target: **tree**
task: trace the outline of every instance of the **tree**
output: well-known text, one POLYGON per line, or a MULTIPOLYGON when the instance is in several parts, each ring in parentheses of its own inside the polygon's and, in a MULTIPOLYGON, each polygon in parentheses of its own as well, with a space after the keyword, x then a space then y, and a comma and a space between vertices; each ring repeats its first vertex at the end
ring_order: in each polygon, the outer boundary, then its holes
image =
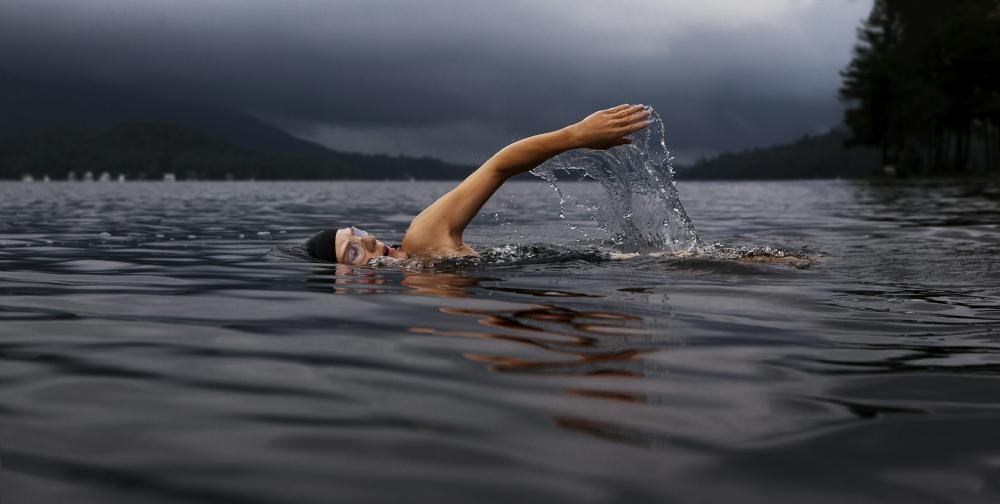
POLYGON ((965 172, 973 170, 1000 170, 1000 118, 998 114, 1000 97, 1000 0, 876 0, 868 18, 858 30, 858 40, 851 63, 842 73, 841 99, 850 105, 845 114, 845 121, 852 134, 851 143, 880 148, 883 165, 894 165, 907 172, 965 172))

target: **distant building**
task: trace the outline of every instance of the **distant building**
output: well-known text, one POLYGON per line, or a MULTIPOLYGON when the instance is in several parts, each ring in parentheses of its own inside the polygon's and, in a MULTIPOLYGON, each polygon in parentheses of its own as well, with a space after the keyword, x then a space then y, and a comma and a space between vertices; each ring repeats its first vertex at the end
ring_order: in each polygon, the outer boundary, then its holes
POLYGON ((92 172, 87 170, 84 174, 83 179, 86 182, 92 182, 94 181, 94 177, 92 172))
POLYGON ((30 174, 26 174, 22 175, 21 180, 23 182, 28 182, 26 183, 34 182, 34 177, 30 174))
POLYGON ((175 182, 176 180, 176 176, 172 173, 164 173, 163 176, 163 181, 166 182, 175 182))
POLYGON ((110 182, 111 178, 110 174, 107 172, 102 172, 99 177, 99 181, 102 182, 110 182))

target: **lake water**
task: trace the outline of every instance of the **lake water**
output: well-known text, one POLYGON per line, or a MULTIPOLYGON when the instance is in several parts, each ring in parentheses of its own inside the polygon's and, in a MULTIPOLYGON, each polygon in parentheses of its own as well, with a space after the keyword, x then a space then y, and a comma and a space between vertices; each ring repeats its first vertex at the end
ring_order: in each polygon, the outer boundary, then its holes
POLYGON ((353 224, 397 243, 412 216, 451 185, 443 183, 0 183, 0 502, 33 503, 626 502, 825 502, 994 503, 1000 491, 1000 182, 817 182, 679 183, 680 195, 704 241, 738 247, 767 246, 819 256, 810 269, 702 258, 645 257, 613 262, 589 252, 601 233, 578 208, 558 218, 558 201, 545 183, 515 182, 504 188, 465 235, 479 249, 540 243, 563 253, 445 272, 336 267, 304 260, 296 246, 317 229, 353 224))

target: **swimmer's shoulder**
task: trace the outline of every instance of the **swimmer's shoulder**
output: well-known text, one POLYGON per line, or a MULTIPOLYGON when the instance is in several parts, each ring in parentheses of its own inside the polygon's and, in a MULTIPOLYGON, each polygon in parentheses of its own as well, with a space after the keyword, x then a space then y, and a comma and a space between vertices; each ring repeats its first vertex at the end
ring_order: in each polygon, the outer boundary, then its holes
POLYGON ((416 259, 436 259, 475 256, 479 255, 477 251, 467 244, 463 242, 456 243, 443 243, 430 241, 412 240, 406 240, 405 238, 401 249, 406 253, 408 257, 416 259))
POLYGON ((409 256, 415 258, 425 258, 429 259, 454 257, 475 256, 479 255, 474 249, 463 241, 460 235, 456 236, 449 232, 448 228, 438 223, 426 223, 418 216, 411 225, 404 236, 401 248, 409 256))

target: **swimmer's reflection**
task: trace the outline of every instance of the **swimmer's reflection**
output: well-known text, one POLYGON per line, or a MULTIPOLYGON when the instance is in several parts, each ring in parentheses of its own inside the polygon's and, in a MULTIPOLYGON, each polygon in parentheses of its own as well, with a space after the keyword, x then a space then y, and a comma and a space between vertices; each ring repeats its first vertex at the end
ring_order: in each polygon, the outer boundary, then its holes
MULTIPOLYGON (((628 389, 627 383, 641 383, 653 369, 650 363, 641 359, 642 355, 659 349, 656 335, 646 329, 644 319, 636 315, 599 310, 583 310, 547 303, 543 304, 519 305, 510 309, 488 309, 445 306, 438 309, 441 313, 474 318, 485 330, 469 331, 447 330, 424 326, 411 326, 410 331, 418 334, 479 339, 514 344, 509 352, 491 354, 468 352, 462 354, 466 359, 483 364, 493 372, 582 378, 580 385, 558 389, 564 395, 643 406, 661 401, 655 397, 628 389)), ((561 429, 620 443, 647 446, 665 444, 656 434, 615 422, 569 414, 553 416, 554 424, 561 429)), ((476 279, 459 275, 420 279, 413 285, 421 287, 416 293, 430 295, 440 292, 450 296, 477 287, 489 290, 500 290, 479 284, 476 279)), ((575 296, 572 292, 545 290, 505 288, 501 291, 548 298, 575 296)))
POLYGON ((337 264, 334 271, 334 292, 338 294, 377 294, 389 292, 383 288, 368 286, 382 286, 386 285, 385 277, 375 270, 369 269, 355 268, 351 266, 341 264, 337 264))
POLYGON ((468 276, 459 274, 406 272, 400 284, 411 289, 410 294, 452 298, 463 298, 471 295, 471 288, 479 286, 485 280, 497 280, 468 276))
MULTIPOLYGON (((452 298, 466 297, 470 295, 469 288, 475 287, 485 280, 496 280, 475 277, 471 277, 458 274, 436 273, 404 272, 399 285, 410 288, 403 293, 452 298)), ((389 289, 369 286, 386 286, 387 282, 384 276, 376 270, 365 268, 358 268, 346 265, 337 264, 335 269, 334 284, 334 291, 339 294, 368 294, 387 293, 389 289)))
MULTIPOLYGON (((578 310, 551 304, 521 305, 516 310, 492 310, 446 306, 439 307, 438 311, 445 314, 474 317, 481 325, 493 331, 455 331, 415 325, 408 330, 415 333, 485 339, 515 343, 541 352, 531 357, 466 353, 465 358, 488 364, 490 370, 498 372, 521 371, 525 372, 613 376, 634 376, 637 372, 629 363, 638 355, 650 351, 629 346, 629 342, 654 336, 643 327, 643 318, 634 315, 596 310, 578 310)), ((404 272, 399 285, 409 288, 403 293, 444 298, 465 298, 473 295, 473 288, 541 297, 594 297, 593 295, 566 291, 483 286, 483 282, 498 280, 455 273, 404 272)), ((335 282, 335 292, 346 294, 364 294, 386 292, 386 279, 376 271, 337 264, 335 282)))
POLYGON ((580 311, 552 305, 531 305, 516 310, 488 310, 472 308, 446 307, 438 308, 441 313, 474 317, 480 325, 493 330, 477 331, 455 331, 422 326, 410 327, 412 333, 480 339, 518 344, 516 355, 469 353, 463 355, 466 359, 486 364, 488 369, 495 372, 512 372, 588 376, 617 376, 624 377, 641 376, 642 364, 633 361, 636 356, 649 351, 628 346, 625 340, 646 336, 641 329, 630 327, 625 323, 638 321, 638 317, 595 311, 580 311), (607 324, 614 320, 621 325, 607 324))
MULTIPOLYGON (((457 330, 418 325, 409 327, 410 333, 449 337, 470 338, 513 344, 508 352, 498 353, 465 352, 461 355, 468 360, 483 364, 492 372, 572 377, 597 381, 560 389, 561 393, 578 397, 639 404, 655 402, 648 394, 622 390, 620 379, 632 381, 646 378, 652 366, 638 357, 656 350, 657 335, 646 328, 646 320, 636 315, 591 309, 581 310, 549 303, 541 304, 516 303, 510 309, 487 309, 443 305, 437 309, 440 313, 473 318, 483 330, 457 330)), ((399 284, 407 288, 403 293, 447 299, 475 297, 475 289, 545 298, 594 298, 592 294, 575 293, 568 291, 499 287, 488 285, 499 280, 456 273, 403 272, 399 284)), ((648 436, 625 427, 570 415, 560 415, 553 419, 560 428, 620 442, 645 444, 648 436)), ((337 265, 337 292, 356 294, 380 291, 368 286, 385 284, 385 278, 374 272, 337 265)))
MULTIPOLYGON (((521 371, 527 372, 613 376, 633 376, 637 372, 628 364, 636 356, 648 351, 628 345, 638 339, 649 339, 654 335, 643 327, 643 318, 634 315, 597 310, 578 310, 552 304, 520 304, 518 309, 498 310, 444 306, 438 308, 439 313, 475 317, 480 325, 493 330, 483 331, 455 331, 415 325, 408 330, 415 333, 486 339, 516 343, 540 352, 533 357, 493 355, 471 353, 464 355, 468 359, 488 364, 490 370, 498 372, 521 371)), ((463 298, 473 296, 473 288, 549 298, 590 297, 594 295, 567 291, 483 286, 499 280, 456 273, 403 272, 399 285, 409 288, 402 293, 443 298, 463 298)), ((377 271, 343 265, 336 265, 335 292, 346 294, 368 294, 388 291, 386 279, 377 271)))

